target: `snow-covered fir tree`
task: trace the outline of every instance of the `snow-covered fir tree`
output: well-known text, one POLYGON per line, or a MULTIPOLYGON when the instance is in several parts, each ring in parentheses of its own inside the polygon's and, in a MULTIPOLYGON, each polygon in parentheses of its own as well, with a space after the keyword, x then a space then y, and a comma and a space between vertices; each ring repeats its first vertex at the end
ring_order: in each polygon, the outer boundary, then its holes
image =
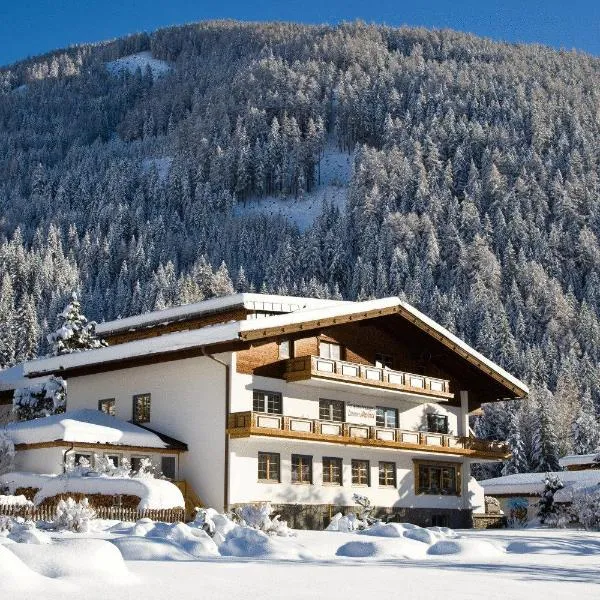
POLYGON ((12 441, 3 430, 0 430, 0 476, 12 470, 15 453, 14 445, 12 441))
POLYGON ((56 331, 48 335, 48 341, 52 346, 52 355, 61 355, 86 350, 99 348, 107 346, 106 342, 98 337, 95 332, 96 324, 94 321, 89 321, 81 311, 81 307, 76 293, 74 291, 71 296, 71 301, 59 315, 59 326, 56 331))
POLYGON ((589 390, 585 390, 581 398, 572 423, 573 452, 576 454, 589 454, 600 451, 600 425, 589 390))

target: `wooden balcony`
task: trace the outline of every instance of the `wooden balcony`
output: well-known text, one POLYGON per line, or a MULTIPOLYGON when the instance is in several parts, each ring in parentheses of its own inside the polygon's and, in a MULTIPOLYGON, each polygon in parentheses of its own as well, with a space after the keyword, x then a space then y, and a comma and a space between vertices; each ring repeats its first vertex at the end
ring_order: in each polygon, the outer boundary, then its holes
POLYGON ((506 443, 428 432, 407 431, 399 429, 368 426, 344 422, 335 422, 247 411, 230 414, 228 418, 228 432, 232 438, 241 438, 253 436, 264 436, 337 443, 362 446, 447 454, 477 459, 500 460, 508 458, 511 454, 506 443))
POLYGON ((438 400, 446 400, 454 398, 454 394, 450 392, 449 381, 426 376, 340 360, 322 358, 315 356, 301 356, 283 361, 284 369, 283 378, 289 382, 309 381, 349 383, 369 387, 373 390, 384 390, 394 392, 403 392, 409 395, 424 397, 432 397, 438 400))

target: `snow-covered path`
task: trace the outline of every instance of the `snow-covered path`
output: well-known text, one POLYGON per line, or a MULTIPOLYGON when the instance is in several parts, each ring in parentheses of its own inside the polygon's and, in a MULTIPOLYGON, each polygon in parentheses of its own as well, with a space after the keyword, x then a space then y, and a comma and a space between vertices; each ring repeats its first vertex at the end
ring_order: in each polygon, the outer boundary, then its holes
MULTIPOLYGON (((355 559, 336 557, 335 550, 346 541, 357 540, 356 534, 329 532, 298 532, 297 542, 310 549, 316 558, 310 561, 263 560, 246 558, 223 557, 186 562, 148 561, 126 561, 132 576, 114 581, 71 580, 47 586, 42 594, 45 600, 81 598, 83 594, 87 600, 114 598, 125 600, 205 599, 216 600, 255 600, 268 598, 344 600, 378 598, 404 598, 414 600, 439 598, 488 600, 493 599, 532 600, 550 597, 582 600, 600 597, 600 534, 568 530, 507 530, 486 532, 466 531, 459 533, 467 540, 487 542, 499 550, 498 555, 482 556, 448 555, 415 560, 401 559, 355 559)), ((17 600, 40 599, 40 591, 24 587, 17 600)))

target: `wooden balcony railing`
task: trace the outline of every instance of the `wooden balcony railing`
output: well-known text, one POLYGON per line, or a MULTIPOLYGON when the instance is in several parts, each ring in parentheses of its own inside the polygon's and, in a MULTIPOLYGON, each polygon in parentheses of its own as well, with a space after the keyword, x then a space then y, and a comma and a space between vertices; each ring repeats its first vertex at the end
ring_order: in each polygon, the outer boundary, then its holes
POLYGON ((394 428, 377 427, 343 422, 337 422, 247 411, 230 414, 228 418, 228 432, 232 438, 240 438, 255 435, 341 443, 353 445, 414 450, 489 459, 504 459, 511 456, 507 444, 474 438, 427 432, 410 431, 394 428))
POLYGON ((453 398, 454 394, 450 392, 449 381, 418 374, 404 372, 368 365, 339 360, 322 358, 315 356, 301 356, 283 361, 285 365, 284 377, 288 382, 299 381, 316 378, 354 383, 361 385, 404 391, 414 394, 430 396, 447 399, 453 398))

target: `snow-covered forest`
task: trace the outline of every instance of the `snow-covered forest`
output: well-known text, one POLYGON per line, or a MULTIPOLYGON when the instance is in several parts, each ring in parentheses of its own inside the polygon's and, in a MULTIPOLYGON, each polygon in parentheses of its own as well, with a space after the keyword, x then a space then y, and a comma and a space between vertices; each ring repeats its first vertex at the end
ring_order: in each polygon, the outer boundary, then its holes
POLYGON ((600 60, 581 53, 558 51, 535 45, 508 45, 457 32, 347 24, 334 27, 216 22, 185 26, 57 52, 24 61, 0 72, 0 367, 49 351, 45 338, 73 290, 78 290, 87 317, 100 321, 240 290, 354 298, 400 295, 534 387, 529 401, 495 406, 477 423, 480 435, 509 439, 516 451, 506 470, 551 469, 559 453, 596 450, 600 401, 600 197, 598 140, 600 135, 600 60), (342 152, 352 155, 353 172, 307 226, 276 212, 237 210, 241 206, 275 198, 281 204, 310 200, 324 184, 322 169, 329 155, 342 152))

